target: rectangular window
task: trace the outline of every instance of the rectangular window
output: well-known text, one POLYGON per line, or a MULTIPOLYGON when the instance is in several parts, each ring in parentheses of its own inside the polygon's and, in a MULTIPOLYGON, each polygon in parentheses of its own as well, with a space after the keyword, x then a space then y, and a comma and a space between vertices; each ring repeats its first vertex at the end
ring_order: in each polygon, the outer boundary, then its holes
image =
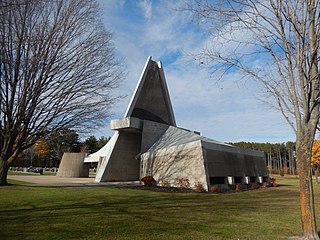
POLYGON ((250 177, 250 183, 255 183, 257 179, 256 177, 250 177))
POLYGON ((241 177, 234 177, 235 184, 239 184, 237 183, 241 184, 242 183, 242 179, 244 178, 241 177))
POLYGON ((226 184, 226 177, 210 177, 210 183, 211 185, 220 184, 226 184))

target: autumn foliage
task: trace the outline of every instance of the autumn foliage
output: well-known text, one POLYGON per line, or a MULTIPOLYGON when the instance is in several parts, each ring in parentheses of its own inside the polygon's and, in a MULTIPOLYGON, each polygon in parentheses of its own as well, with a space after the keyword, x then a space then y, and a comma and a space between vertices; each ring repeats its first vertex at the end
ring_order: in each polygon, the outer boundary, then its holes
POLYGON ((311 164, 313 168, 318 169, 319 169, 320 165, 320 140, 314 140, 313 147, 312 146, 312 151, 311 164))
POLYGON ((48 154, 49 153, 45 140, 42 138, 38 140, 35 145, 35 150, 38 154, 39 158, 45 158, 48 154))

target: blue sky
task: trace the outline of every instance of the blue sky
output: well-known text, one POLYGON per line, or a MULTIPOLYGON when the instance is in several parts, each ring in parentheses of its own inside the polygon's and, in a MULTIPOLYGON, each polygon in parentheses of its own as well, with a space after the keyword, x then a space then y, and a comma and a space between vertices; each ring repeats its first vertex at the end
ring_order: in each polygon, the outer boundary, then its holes
MULTIPOLYGON (((148 56, 152 56, 154 61, 162 61, 173 107, 177 124, 180 127, 198 131, 204 136, 221 141, 228 142, 246 141, 255 142, 279 142, 294 141, 295 137, 292 130, 285 121, 280 113, 267 104, 272 99, 261 99, 259 85, 253 82, 241 82, 241 76, 236 72, 231 72, 218 82, 199 64, 189 55, 198 51, 203 47, 210 43, 210 39, 196 24, 191 21, 192 17, 188 13, 176 11, 182 1, 155 0, 101 0, 104 24, 113 34, 114 43, 118 57, 123 58, 128 74, 118 92, 128 96, 116 104, 112 110, 114 114, 112 118, 119 118, 123 116, 148 56)), ((111 136, 113 132, 108 129, 109 121, 106 128, 97 130, 97 135, 111 136)))

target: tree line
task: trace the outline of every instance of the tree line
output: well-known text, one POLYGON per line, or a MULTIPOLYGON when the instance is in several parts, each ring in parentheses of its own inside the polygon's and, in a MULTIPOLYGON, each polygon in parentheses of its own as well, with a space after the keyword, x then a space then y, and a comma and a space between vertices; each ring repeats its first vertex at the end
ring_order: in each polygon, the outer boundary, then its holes
POLYGON ((58 167, 64 152, 84 152, 89 154, 97 151, 105 145, 110 139, 110 137, 103 137, 97 138, 94 136, 90 136, 82 140, 77 132, 66 128, 53 132, 47 136, 40 139, 33 145, 27 149, 22 152, 19 156, 18 160, 11 166, 16 167, 50 167, 58 167))
MULTIPOLYGON (((299 173, 297 172, 296 157, 296 146, 295 142, 289 141, 285 143, 265 143, 247 142, 238 142, 234 143, 230 142, 229 144, 242 148, 256 150, 264 152, 266 157, 266 164, 270 173, 277 174, 290 174, 294 175, 299 173)), ((318 178, 320 166, 320 140, 315 138, 312 149, 311 166, 312 174, 316 175, 317 184, 318 182, 318 178)))
POLYGON ((230 144, 242 148, 257 150, 265 152, 266 156, 266 164, 268 168, 270 173, 280 173, 293 174, 297 174, 297 168, 295 159, 296 153, 296 146, 295 142, 289 141, 285 143, 265 143, 247 142, 243 142, 229 143, 230 144))

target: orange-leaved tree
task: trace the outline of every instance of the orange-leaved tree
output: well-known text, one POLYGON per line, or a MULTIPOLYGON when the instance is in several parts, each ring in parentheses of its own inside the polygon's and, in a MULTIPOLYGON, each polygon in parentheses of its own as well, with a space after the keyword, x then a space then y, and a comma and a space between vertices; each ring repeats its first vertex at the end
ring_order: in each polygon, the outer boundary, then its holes
POLYGON ((35 148, 34 146, 36 153, 37 151, 39 163, 40 166, 40 160, 43 159, 48 156, 49 151, 46 143, 44 139, 42 138, 38 140, 37 141, 35 144, 35 148))
POLYGON ((48 149, 45 141, 43 140, 45 139, 40 139, 36 142, 35 147, 35 149, 38 154, 40 158, 45 158, 48 154, 48 149))
POLYGON ((318 183, 318 176, 320 165, 320 140, 314 140, 313 147, 312 145, 312 150, 311 165, 316 175, 316 183, 318 183))

